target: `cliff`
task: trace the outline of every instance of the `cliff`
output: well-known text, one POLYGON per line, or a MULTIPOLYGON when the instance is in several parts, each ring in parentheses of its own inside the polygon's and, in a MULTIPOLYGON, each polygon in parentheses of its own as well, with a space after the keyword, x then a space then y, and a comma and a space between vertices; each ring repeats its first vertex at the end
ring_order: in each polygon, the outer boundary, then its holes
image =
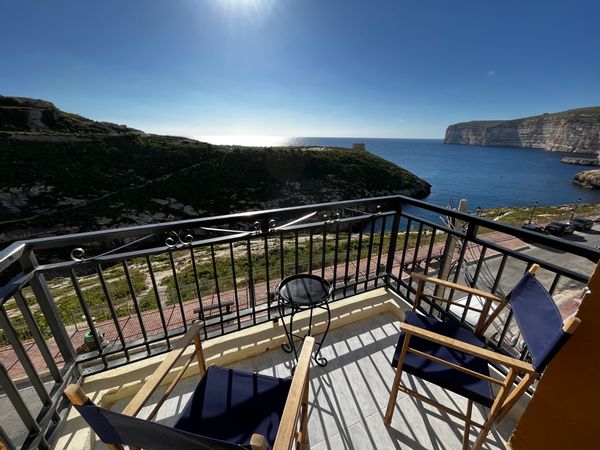
POLYGON ((190 218, 209 215, 382 195, 404 194, 421 198, 429 195, 430 185, 408 171, 367 151, 339 148, 286 147, 274 148, 259 148, 232 146, 217 146, 184 138, 146 134, 124 126, 98 122, 58 110, 51 103, 28 99, 9 100, 4 96, 0 105, 0 243, 30 237, 190 218), (31 120, 32 115, 42 120, 31 120))
POLYGON ((502 146, 540 148, 551 151, 558 151, 582 153, 600 153, 600 107, 592 107, 565 111, 557 113, 547 113, 542 115, 512 120, 480 121, 465 122, 451 125, 447 128, 444 143, 489 146, 502 146))
POLYGON ((586 188, 595 189, 600 189, 600 169, 596 169, 594 170, 584 171, 577 174, 576 175, 573 180, 574 183, 586 188))

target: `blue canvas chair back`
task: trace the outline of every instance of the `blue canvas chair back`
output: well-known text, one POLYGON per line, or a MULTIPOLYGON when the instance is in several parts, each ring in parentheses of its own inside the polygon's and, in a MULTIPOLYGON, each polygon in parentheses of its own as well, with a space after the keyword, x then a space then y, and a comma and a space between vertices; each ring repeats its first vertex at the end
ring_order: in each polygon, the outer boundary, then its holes
POLYGON ((528 271, 507 297, 517 323, 532 358, 532 365, 538 373, 542 372, 547 365, 569 338, 569 334, 563 331, 563 322, 559 311, 551 296, 533 274, 528 271))
POLYGON ((105 444, 126 444, 140 448, 151 450, 238 450, 246 448, 238 445, 172 428, 156 423, 125 415, 99 407, 91 402, 82 406, 73 405, 105 444))

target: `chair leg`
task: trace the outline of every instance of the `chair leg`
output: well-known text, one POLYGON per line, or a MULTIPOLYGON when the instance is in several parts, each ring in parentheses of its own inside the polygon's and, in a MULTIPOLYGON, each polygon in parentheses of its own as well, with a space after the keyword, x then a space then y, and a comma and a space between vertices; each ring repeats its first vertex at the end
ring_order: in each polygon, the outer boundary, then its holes
POLYGON ((495 419, 491 414, 484 423, 484 425, 477 438, 471 450, 480 450, 485 440, 495 421, 495 419))
POLYGON ((468 450, 471 424, 472 410, 473 402, 469 398, 467 406, 467 411, 466 415, 468 419, 465 422, 465 427, 463 439, 463 450, 468 450))
POLYGON ((391 390, 389 399, 384 419, 384 423, 387 427, 390 425, 395 407, 400 383, 401 379, 403 363, 405 359, 408 349, 410 339, 410 335, 406 333, 403 343, 396 370, 395 376, 391 390))
POLYGON ((508 396, 517 374, 515 370, 511 368, 508 373, 506 378, 498 393, 490 410, 489 416, 484 423, 484 425, 479 434, 471 450, 479 450, 482 446, 487 436, 493 425, 497 420, 503 404, 508 396))

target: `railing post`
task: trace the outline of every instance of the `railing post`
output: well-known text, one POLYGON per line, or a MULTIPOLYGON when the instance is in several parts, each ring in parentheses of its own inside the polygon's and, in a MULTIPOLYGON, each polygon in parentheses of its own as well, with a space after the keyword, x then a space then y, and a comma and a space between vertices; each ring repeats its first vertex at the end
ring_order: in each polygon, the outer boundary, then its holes
MULTIPOLYGON (((452 235, 445 245, 443 256, 438 273, 438 278, 445 280, 449 277, 452 264, 452 260, 457 244, 457 236, 452 235)), ((461 199, 458 209, 459 212, 467 213, 467 200, 461 199)), ((436 286, 434 290, 434 295, 440 297, 444 296, 445 288, 442 286, 436 286)), ((464 222, 461 220, 455 220, 454 229, 457 230, 463 226, 464 222)))
POLYGON ((388 253, 386 263, 386 267, 385 286, 391 287, 391 276, 394 264, 394 260, 396 251, 397 241, 400 223, 402 207, 402 203, 399 201, 394 205, 395 212, 394 217, 392 223, 392 227, 390 235, 390 241, 388 249, 388 253))
MULTIPOLYGON (((30 285, 55 341, 63 357, 65 363, 72 363, 75 361, 76 353, 64 324, 61 318, 53 298, 43 274, 38 273, 30 280, 30 285)), ((31 251, 27 251, 19 260, 22 270, 26 272, 34 271, 38 264, 35 254, 31 251)))

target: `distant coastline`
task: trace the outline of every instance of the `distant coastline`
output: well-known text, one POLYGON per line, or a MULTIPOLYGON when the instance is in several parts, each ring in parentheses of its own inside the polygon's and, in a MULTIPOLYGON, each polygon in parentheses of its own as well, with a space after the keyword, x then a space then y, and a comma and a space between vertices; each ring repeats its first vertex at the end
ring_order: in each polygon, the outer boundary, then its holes
POLYGON ((576 109, 555 113, 546 113, 541 115, 511 120, 475 121, 459 123, 447 127, 444 143, 449 144, 457 144, 487 146, 501 146, 535 148, 551 151, 598 154, 600 150, 600 106, 576 109))

